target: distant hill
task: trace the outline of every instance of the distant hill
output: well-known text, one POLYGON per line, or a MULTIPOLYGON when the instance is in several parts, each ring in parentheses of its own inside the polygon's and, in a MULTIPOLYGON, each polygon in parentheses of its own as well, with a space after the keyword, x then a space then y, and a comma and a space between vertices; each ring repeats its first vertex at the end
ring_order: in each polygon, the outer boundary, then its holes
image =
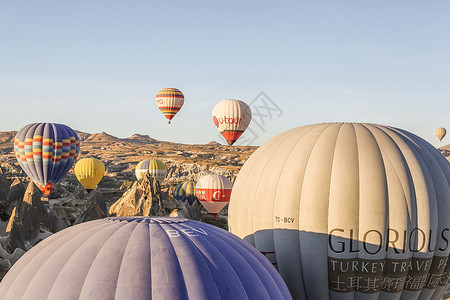
POLYGON ((100 133, 97 133, 89 135, 86 139, 85 142, 99 143, 106 142, 116 142, 120 139, 119 138, 108 134, 104 132, 100 133))
POLYGON ((154 139, 148 136, 148 135, 135 134, 130 137, 126 139, 129 140, 133 142, 150 143, 155 143, 158 141, 154 139))
MULTIPOLYGON (((169 170, 167 182, 179 182, 185 180, 197 179, 201 175, 207 172, 215 172, 219 174, 227 174, 233 178, 246 160, 257 148, 253 146, 230 146, 222 145, 214 141, 208 144, 184 144, 157 140, 147 135, 135 134, 127 138, 119 138, 104 132, 91 134, 84 132, 76 131, 81 141, 79 158, 94 157, 99 159, 105 164, 107 176, 129 180, 134 180, 134 168, 139 161, 151 158, 157 158, 165 162, 169 170)), ((19 168, 13 149, 13 142, 16 132, 0 132, 0 163, 9 163, 19 168)))
POLYGON ((81 142, 82 141, 83 141, 87 139, 91 134, 88 133, 75 130, 75 131, 77 134, 81 142))

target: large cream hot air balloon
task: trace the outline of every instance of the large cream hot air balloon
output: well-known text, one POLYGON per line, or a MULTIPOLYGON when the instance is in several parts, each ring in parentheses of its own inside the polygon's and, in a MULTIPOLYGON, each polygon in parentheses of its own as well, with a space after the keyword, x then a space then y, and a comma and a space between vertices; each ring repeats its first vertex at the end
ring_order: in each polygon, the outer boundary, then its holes
POLYGON ((222 175, 213 174, 209 174, 204 176, 200 178, 196 185, 195 189, 196 197, 209 213, 215 217, 225 206, 229 202, 232 188, 233 185, 230 180, 226 177, 222 175))
POLYGON ((141 180, 143 174, 148 172, 149 173, 151 177, 155 178, 160 183, 162 183, 167 175, 168 171, 166 165, 162 161, 155 159, 145 159, 147 160, 140 161, 137 165, 135 169, 135 173, 137 180, 141 180))
POLYGON ((103 163, 99 160, 95 158, 85 158, 78 161, 75 165, 74 172, 77 178, 86 190, 89 192, 94 189, 104 176, 105 171, 105 167, 103 163))
POLYGON ((212 114, 214 124, 225 139, 231 146, 242 134, 248 126, 251 120, 251 115, 252 115, 250 107, 244 102, 239 100, 224 100, 215 105, 212 114))
POLYGON ((269 258, 282 275, 295 299, 439 299, 448 286, 450 266, 448 260, 450 249, 450 164, 433 146, 418 136, 397 128, 372 124, 346 123, 327 123, 299 127, 276 136, 254 152, 241 169, 233 188, 229 210, 229 228, 231 232, 248 241, 269 258))
POLYGON ((436 135, 441 142, 444 137, 445 137, 446 133, 446 129, 442 127, 440 127, 436 129, 435 132, 436 135))
POLYGON ((175 88, 164 88, 157 93, 156 98, 156 103, 158 107, 168 120, 170 125, 172 119, 178 112, 184 104, 184 97, 183 93, 179 90, 175 88))

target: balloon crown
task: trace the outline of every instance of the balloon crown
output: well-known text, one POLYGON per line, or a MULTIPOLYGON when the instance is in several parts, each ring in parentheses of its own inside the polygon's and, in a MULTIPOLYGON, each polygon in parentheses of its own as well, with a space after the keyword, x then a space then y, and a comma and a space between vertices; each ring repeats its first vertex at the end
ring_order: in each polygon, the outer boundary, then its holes
POLYGON ((184 218, 162 217, 136 217, 132 216, 134 217, 111 217, 105 218, 106 221, 121 222, 129 222, 127 223, 134 222, 140 223, 157 224, 166 224, 183 223, 189 221, 189 220, 184 218))

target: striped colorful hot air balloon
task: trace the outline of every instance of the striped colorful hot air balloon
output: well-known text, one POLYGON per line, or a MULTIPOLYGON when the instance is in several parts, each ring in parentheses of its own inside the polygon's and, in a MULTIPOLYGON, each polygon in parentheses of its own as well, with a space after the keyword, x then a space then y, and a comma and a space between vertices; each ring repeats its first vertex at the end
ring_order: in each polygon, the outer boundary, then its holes
POLYGON ((172 119, 178 112, 184 104, 184 97, 183 93, 179 90, 175 88, 164 88, 157 93, 156 98, 156 103, 158 107, 168 120, 170 125, 172 119))
POLYGON ((142 175, 144 173, 149 172, 150 176, 154 178, 160 183, 162 183, 167 175, 168 171, 166 166, 162 161, 155 159, 148 159, 142 161, 138 163, 135 170, 136 178, 141 181, 142 175))
POLYGON ((105 167, 103 163, 99 160, 94 158, 85 158, 78 161, 75 165, 74 171, 77 178, 86 190, 89 192, 93 190, 101 180, 103 178, 105 171, 105 167))
POLYGON ((197 200, 197 198, 195 194, 195 182, 193 181, 186 181, 188 182, 184 182, 177 185, 173 193, 174 198, 179 201, 183 203, 184 203, 188 202, 190 206, 191 205, 197 200))
POLYGON ((229 145, 233 145, 234 142, 241 136, 248 126, 251 120, 252 114, 250 107, 244 102, 239 100, 224 100, 215 105, 212 114, 214 124, 225 139, 229 145))
POLYGON ((441 142, 444 137, 445 137, 446 133, 446 129, 442 127, 440 127, 436 129, 435 132, 436 135, 441 142))
POLYGON ((66 125, 50 123, 32 123, 19 130, 15 138, 14 145, 14 151, 17 159, 20 165, 25 172, 44 194, 48 195, 56 184, 63 178, 73 165, 77 158, 79 151, 79 139, 76 133, 66 125))
POLYGON ((197 197, 200 202, 205 208, 209 213, 215 217, 225 206, 229 202, 233 185, 231 181, 226 177, 221 175, 213 174, 202 176, 197 183, 195 191, 197 197))

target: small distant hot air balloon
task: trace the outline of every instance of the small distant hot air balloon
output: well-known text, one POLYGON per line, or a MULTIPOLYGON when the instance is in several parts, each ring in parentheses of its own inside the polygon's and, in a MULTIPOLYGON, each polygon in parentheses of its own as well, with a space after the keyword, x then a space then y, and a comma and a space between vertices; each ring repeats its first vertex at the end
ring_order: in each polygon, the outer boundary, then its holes
POLYGON ((149 159, 141 161, 137 165, 135 171, 136 179, 141 180, 143 172, 144 173, 149 172, 150 176, 156 179, 160 183, 162 183, 167 175, 168 171, 166 166, 162 161, 155 159, 149 159))
POLYGON ((197 183, 195 190, 196 195, 198 199, 208 212, 215 217, 225 206, 229 202, 233 185, 231 181, 226 177, 221 175, 213 174, 202 176, 197 183))
POLYGON ((446 129, 442 127, 440 127, 436 129, 435 132, 436 135, 441 142, 444 137, 445 137, 446 133, 446 129))
POLYGON ((164 88, 157 93, 156 98, 156 103, 158 107, 165 116, 169 121, 168 123, 170 124, 172 119, 178 112, 182 107, 184 103, 184 97, 183 93, 179 90, 175 88, 164 88))
POLYGON ((179 201, 183 203, 189 203, 189 206, 193 204, 197 198, 195 194, 195 186, 196 186, 194 181, 186 181, 188 182, 184 182, 177 185, 173 193, 174 198, 179 201))
POLYGON ((14 145, 14 151, 17 159, 21 167, 30 178, 47 197, 53 188, 65 175, 70 170, 77 158, 79 151, 79 139, 76 133, 69 127, 63 124, 45 123, 32 123, 19 130, 15 138, 14 145))
POLYGON ((242 134, 246 129, 251 121, 252 113, 250 108, 245 102, 238 100, 224 100, 215 105, 212 114, 214 124, 225 139, 229 145, 234 145, 233 144, 242 134))
POLYGON ((103 163, 99 160, 94 158, 85 158, 78 161, 75 165, 74 171, 77 178, 86 190, 89 192, 93 190, 101 180, 103 178, 105 171, 105 167, 103 163))

